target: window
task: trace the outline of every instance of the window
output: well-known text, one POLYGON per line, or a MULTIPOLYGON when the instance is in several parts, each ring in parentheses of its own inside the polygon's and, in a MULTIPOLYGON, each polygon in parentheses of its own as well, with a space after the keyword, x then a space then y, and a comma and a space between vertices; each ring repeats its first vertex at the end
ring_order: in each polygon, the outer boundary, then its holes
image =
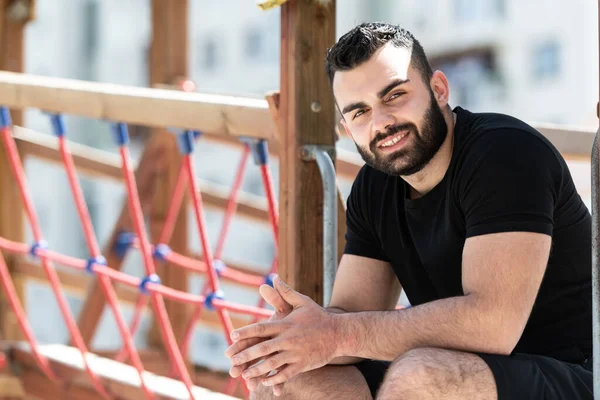
POLYGON ((201 46, 200 57, 200 64, 204 70, 214 70, 217 66, 218 62, 217 45, 214 39, 206 39, 201 46))
POLYGON ((246 59, 251 60, 261 60, 264 50, 264 36, 258 27, 253 27, 248 30, 245 36, 244 49, 244 54, 246 59))
POLYGON ((560 74, 560 45, 556 42, 545 42, 535 46, 533 52, 533 60, 532 62, 533 68, 532 72, 535 79, 543 79, 555 77, 560 74))
POLYGON ((506 12, 506 0, 455 0, 454 5, 454 16, 456 21, 461 22, 468 22, 480 19, 487 19, 485 20, 503 18, 506 12))
POLYGON ((88 60, 92 59, 95 55, 98 47, 99 25, 99 3, 95 0, 91 0, 84 5, 83 15, 84 25, 84 33, 83 38, 84 54, 88 60))
POLYGON ((495 4, 495 12, 498 17, 502 18, 506 17, 507 10, 506 7, 506 0, 494 0, 495 4))
POLYGON ((454 9, 454 15, 456 20, 462 22, 474 20, 477 16, 478 12, 478 5, 481 0, 455 0, 454 9))

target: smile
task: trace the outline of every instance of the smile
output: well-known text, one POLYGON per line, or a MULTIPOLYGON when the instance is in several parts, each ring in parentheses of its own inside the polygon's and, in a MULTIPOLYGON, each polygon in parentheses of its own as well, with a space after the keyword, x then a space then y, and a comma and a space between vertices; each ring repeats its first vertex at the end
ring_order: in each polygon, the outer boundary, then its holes
POLYGON ((383 148, 392 146, 397 143, 407 135, 408 135, 409 131, 405 131, 405 132, 395 135, 391 138, 380 144, 379 147, 383 147, 383 148))

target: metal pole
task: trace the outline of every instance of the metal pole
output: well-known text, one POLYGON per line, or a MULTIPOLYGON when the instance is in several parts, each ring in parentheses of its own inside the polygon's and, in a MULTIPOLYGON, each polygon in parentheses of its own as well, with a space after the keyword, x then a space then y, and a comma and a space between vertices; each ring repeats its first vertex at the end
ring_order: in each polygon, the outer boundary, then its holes
POLYGON ((598 139, 599 133, 597 133, 593 146, 591 163, 592 165, 592 263, 592 272, 593 322, 593 354, 594 394, 600 393, 600 322, 599 318, 600 304, 600 289, 599 272, 600 250, 600 215, 599 213, 600 209, 599 196, 598 192, 600 187, 599 174, 599 166, 600 158, 598 152, 598 139))
POLYGON ((336 174, 334 165, 328 153, 323 150, 317 150, 315 155, 322 176, 324 197, 323 224, 323 255, 324 259, 323 264, 323 303, 326 307, 330 302, 337 266, 337 195, 336 174))
POLYGON ((337 268, 337 188, 335 167, 329 153, 335 151, 335 147, 331 146, 311 145, 305 145, 302 149, 302 159, 306 161, 316 160, 319 168, 323 184, 323 194, 324 198, 323 209, 323 305, 327 306, 330 301, 337 268))
MULTIPOLYGON (((600 156, 599 155, 599 146, 600 124, 593 145, 591 164, 592 163, 592 228, 592 291, 593 311, 592 315, 593 321, 593 369, 594 397, 600 397, 600 316, 600 283, 599 279, 600 245, 600 217, 599 212, 600 208, 598 191, 600 190, 599 169, 600 156)), ((600 50, 600 0, 598 0, 597 8, 598 18, 598 42, 600 50)), ((596 110, 598 119, 600 117, 600 102, 598 102, 596 110)), ((599 87, 599 99, 600 101, 600 85, 599 87)))

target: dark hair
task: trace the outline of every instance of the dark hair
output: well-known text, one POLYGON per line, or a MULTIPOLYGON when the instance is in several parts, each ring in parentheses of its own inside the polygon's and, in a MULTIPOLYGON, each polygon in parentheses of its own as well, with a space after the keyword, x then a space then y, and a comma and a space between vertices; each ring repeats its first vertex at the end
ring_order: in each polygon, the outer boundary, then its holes
POLYGON ((410 32, 395 25, 385 23, 372 22, 360 24, 342 36, 327 52, 325 67, 330 83, 332 85, 335 72, 353 69, 369 59, 376 51, 386 44, 391 41, 394 46, 411 50, 411 64, 419 71, 424 82, 429 83, 433 72, 425 53, 420 43, 410 32))

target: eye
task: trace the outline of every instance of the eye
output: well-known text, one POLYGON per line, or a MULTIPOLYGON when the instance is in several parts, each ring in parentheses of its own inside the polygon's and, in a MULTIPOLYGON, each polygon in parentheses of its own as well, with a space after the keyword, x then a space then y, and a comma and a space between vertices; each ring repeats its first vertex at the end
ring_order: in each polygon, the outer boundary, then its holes
POLYGON ((393 100, 403 95, 404 94, 406 93, 404 92, 397 92, 393 94, 388 98, 388 102, 389 101, 393 100))
POLYGON ((358 117, 364 113, 364 110, 360 110, 358 111, 354 114, 353 119, 357 118, 358 117))

